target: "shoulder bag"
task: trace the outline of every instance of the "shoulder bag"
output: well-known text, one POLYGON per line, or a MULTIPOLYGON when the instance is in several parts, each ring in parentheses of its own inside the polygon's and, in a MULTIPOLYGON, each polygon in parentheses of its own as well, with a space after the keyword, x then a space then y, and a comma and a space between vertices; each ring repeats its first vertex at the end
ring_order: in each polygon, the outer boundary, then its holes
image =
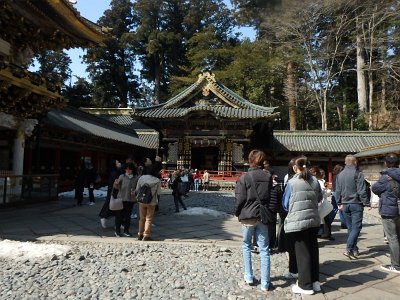
POLYGON ((118 211, 123 209, 123 202, 122 198, 119 192, 116 198, 113 197, 113 191, 112 191, 109 205, 109 209, 112 211, 118 211))

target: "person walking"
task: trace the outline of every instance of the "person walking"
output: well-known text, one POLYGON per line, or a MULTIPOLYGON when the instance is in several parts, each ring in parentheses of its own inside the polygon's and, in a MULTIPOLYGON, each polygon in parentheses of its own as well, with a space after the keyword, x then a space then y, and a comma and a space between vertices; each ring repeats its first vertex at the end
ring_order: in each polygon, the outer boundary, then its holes
POLYGON ((127 163, 125 166, 125 173, 120 175, 118 179, 115 180, 114 185, 114 189, 118 191, 119 196, 123 199, 123 209, 119 211, 115 211, 115 236, 120 237, 124 236, 131 237, 132 235, 129 231, 131 223, 131 215, 133 206, 136 201, 135 195, 135 191, 138 180, 139 179, 136 173, 136 167, 134 163, 127 163), (123 225, 125 230, 121 233, 121 225, 123 225))
POLYGON ((106 228, 106 220, 113 215, 113 213, 109 208, 109 204, 113 188, 114 182, 122 173, 120 160, 115 160, 115 159, 111 161, 111 163, 110 172, 108 180, 107 193, 106 199, 101 210, 99 214, 101 224, 103 228, 106 228))
POLYGON ((362 173, 357 170, 357 158, 353 155, 347 155, 345 159, 345 168, 338 174, 336 182, 336 193, 338 204, 338 208, 343 210, 345 214, 346 222, 348 229, 348 233, 346 247, 346 251, 342 254, 350 258, 358 258, 359 254, 359 250, 357 244, 358 238, 362 228, 364 205, 368 205, 368 199, 364 177, 362 173))
POLYGON ((252 239, 253 235, 255 234, 260 254, 261 264, 261 291, 267 291, 272 287, 270 276, 270 258, 269 247, 268 228, 261 220, 261 209, 267 209, 260 206, 269 206, 272 183, 271 174, 262 170, 264 160, 266 156, 265 153, 259 150, 253 150, 249 153, 248 162, 250 167, 247 173, 241 176, 236 185, 235 190, 235 196, 236 200, 235 209, 235 215, 242 224, 242 233, 243 235, 242 246, 244 266, 244 278, 245 282, 251 285, 257 284, 253 273, 251 257, 252 239))
POLYGON ((332 172, 333 176, 332 180, 332 184, 331 191, 332 189, 331 199, 331 203, 334 209, 333 210, 328 216, 329 218, 329 224, 332 224, 334 220, 337 213, 338 211, 341 224, 341 228, 343 229, 347 229, 347 226, 344 212, 343 211, 338 209, 337 199, 336 192, 336 183, 337 175, 344 169, 342 165, 338 164, 336 165, 335 165, 332 172))
POLYGON ((87 165, 86 172, 86 178, 88 187, 89 199, 89 205, 94 205, 95 203, 94 193, 95 185, 98 175, 95 169, 94 168, 92 163, 88 163, 87 165))
POLYGON ((210 175, 206 169, 203 174, 203 189, 204 191, 208 191, 210 178, 210 175))
POLYGON ((379 212, 381 216, 385 235, 389 244, 391 264, 387 265, 382 265, 381 268, 386 271, 396 273, 400 273, 400 192, 400 178, 399 159, 397 155, 392 153, 387 155, 384 160, 385 169, 381 173, 379 180, 371 186, 372 192, 380 197, 379 204, 379 212))
POLYGON ((182 184, 181 177, 181 172, 178 170, 176 170, 173 174, 173 181, 171 186, 172 188, 172 194, 174 197, 175 208, 175 212, 178 213, 179 211, 179 202, 185 211, 187 209, 181 198, 181 195, 178 187, 181 182, 182 184))
POLYGON ((296 174, 289 180, 284 192, 283 203, 283 208, 288 212, 284 226, 285 232, 294 243, 294 248, 296 256, 298 273, 298 283, 292 286, 292 292, 302 294, 312 294, 321 291, 319 280, 319 253, 317 236, 320 223, 320 218, 318 212, 318 204, 323 198, 320 186, 316 178, 311 175, 307 168, 308 162, 306 157, 303 156, 296 158, 293 169, 296 174))
POLYGON ((154 165, 151 171, 148 168, 148 174, 142 175, 139 179, 136 186, 136 194, 138 194, 141 187, 147 184, 150 187, 152 198, 151 202, 146 204, 144 203, 139 203, 139 213, 140 217, 139 222, 138 236, 138 240, 144 240, 142 241, 150 240, 150 237, 152 229, 152 222, 155 212, 156 205, 158 205, 159 199, 159 195, 161 192, 161 182, 159 176, 159 170, 154 165))

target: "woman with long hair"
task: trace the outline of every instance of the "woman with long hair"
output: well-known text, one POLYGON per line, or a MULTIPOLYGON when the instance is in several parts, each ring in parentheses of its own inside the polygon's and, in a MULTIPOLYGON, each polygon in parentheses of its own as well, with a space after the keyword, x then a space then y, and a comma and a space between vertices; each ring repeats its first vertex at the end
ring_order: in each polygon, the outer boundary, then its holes
POLYGON ((293 242, 296 256, 298 273, 298 283, 292 286, 293 293, 308 294, 321 291, 319 280, 319 253, 317 237, 318 231, 320 224, 320 218, 318 212, 318 203, 323 197, 320 186, 316 178, 311 175, 308 169, 308 159, 304 156, 297 157, 293 166, 295 174, 289 181, 285 189, 283 200, 283 209, 288 212, 284 225, 285 232, 293 242))

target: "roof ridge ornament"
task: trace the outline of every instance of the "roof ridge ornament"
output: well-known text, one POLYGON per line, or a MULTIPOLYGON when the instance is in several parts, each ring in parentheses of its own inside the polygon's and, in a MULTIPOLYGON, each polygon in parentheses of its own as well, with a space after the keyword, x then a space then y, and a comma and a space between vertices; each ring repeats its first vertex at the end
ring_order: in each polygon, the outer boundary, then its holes
POLYGON ((211 72, 203 72, 198 75, 198 82, 202 81, 204 79, 208 81, 209 82, 216 82, 215 78, 215 74, 211 72))

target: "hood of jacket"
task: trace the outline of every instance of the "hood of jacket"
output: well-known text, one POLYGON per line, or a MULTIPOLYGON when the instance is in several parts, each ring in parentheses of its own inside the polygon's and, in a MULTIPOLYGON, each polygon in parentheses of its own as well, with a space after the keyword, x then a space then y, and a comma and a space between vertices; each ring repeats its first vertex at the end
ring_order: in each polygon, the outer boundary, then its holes
POLYGON ((382 170, 382 174, 386 174, 396 181, 400 183, 400 168, 389 168, 387 169, 383 171, 382 170))

